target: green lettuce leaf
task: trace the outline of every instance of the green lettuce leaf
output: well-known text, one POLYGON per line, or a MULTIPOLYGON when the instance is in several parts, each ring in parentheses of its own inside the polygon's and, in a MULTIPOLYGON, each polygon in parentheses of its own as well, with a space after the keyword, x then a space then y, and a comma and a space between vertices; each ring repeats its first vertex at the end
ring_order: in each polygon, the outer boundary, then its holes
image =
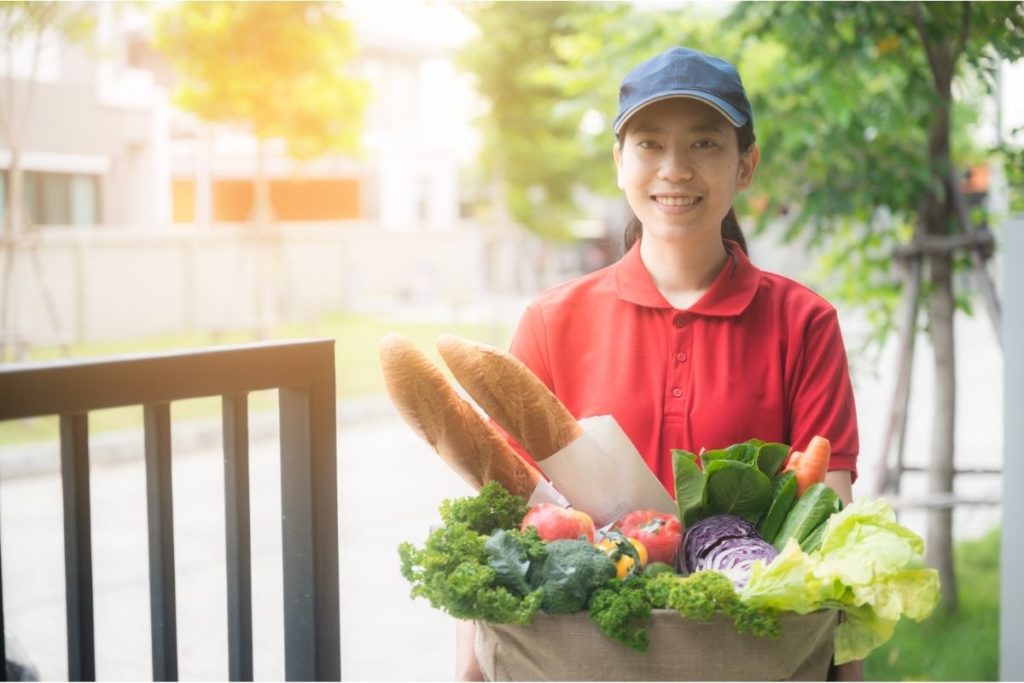
POLYGON ((792 537, 769 566, 755 563, 748 583, 741 595, 742 600, 753 606, 805 613, 825 608, 839 608, 845 612, 845 618, 837 628, 835 642, 837 663, 860 659, 890 639, 898 619, 906 617, 919 621, 929 616, 938 602, 939 594, 938 573, 933 569, 920 567, 924 544, 921 538, 896 522, 892 509, 885 500, 871 501, 866 499, 857 501, 829 518, 818 550, 806 554, 792 537))

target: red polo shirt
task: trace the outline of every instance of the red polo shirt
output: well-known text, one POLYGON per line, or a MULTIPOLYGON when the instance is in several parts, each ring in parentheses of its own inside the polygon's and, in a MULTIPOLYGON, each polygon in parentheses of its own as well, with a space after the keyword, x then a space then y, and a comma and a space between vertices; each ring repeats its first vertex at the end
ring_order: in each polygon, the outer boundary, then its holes
POLYGON ((754 437, 803 450, 816 433, 832 441, 831 469, 856 470, 858 439, 854 397, 836 311, 827 301, 798 282, 757 269, 737 245, 727 241, 731 256, 707 292, 690 309, 677 310, 662 297, 641 259, 638 242, 618 263, 543 292, 525 311, 510 350, 539 376, 577 418, 612 414, 668 490, 674 493, 671 448, 695 451, 725 447, 754 437))

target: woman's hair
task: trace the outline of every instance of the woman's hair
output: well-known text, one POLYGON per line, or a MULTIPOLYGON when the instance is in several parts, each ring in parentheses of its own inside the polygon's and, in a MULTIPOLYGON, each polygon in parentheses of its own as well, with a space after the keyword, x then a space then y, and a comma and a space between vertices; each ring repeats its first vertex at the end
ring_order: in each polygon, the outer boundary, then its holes
MULTIPOLYGON (((731 206, 728 212, 721 222, 721 228, 722 238, 734 241, 740 246, 744 253, 748 253, 746 241, 734 210, 731 206)), ((749 153, 756 140, 752 125, 749 122, 743 126, 736 129, 737 138, 739 150, 741 155, 749 153)), ((642 224, 636 216, 632 215, 625 229, 624 236, 624 247, 627 252, 642 235, 642 224)))

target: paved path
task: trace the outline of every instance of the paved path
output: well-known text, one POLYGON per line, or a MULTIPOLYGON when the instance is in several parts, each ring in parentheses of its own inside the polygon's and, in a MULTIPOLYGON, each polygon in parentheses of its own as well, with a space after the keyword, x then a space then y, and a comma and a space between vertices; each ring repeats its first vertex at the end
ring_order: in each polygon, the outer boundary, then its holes
MULTIPOLYGON (((339 482, 342 622, 342 677, 346 680, 443 680, 452 677, 453 626, 450 619, 420 601, 411 601, 398 569, 397 546, 403 541, 423 541, 442 498, 467 494, 468 488, 388 410, 342 422, 339 431, 339 482)), ((149 678, 148 574, 146 556, 144 470, 140 459, 113 459, 93 468, 93 542, 98 677, 104 681, 149 678)), ((0 534, 3 540, 3 585, 7 628, 21 640, 46 679, 66 679, 61 510, 58 475, 52 471, 0 481, 0 534)), ((174 456, 174 481, 179 661, 180 679, 227 679, 221 457, 215 445, 201 445, 194 452, 174 456)), ((258 680, 282 679, 281 549, 276 441, 258 440, 251 454, 255 671, 258 680)), ((963 464, 999 465, 1002 459, 1002 362, 985 319, 958 320, 958 341, 961 351, 958 450, 963 464)), ((862 440, 862 479, 854 490, 859 496, 869 492, 889 398, 892 356, 884 353, 877 367, 857 367, 856 384, 862 440)), ((923 464, 927 457, 931 391, 927 345, 919 353, 907 460, 923 464)), ((957 511, 954 524, 959 537, 977 536, 999 521, 998 508, 957 511)), ((963 492, 1000 494, 999 479, 960 482, 963 492)), ((923 533, 923 515, 907 513, 902 521, 923 533)), ((923 481, 908 481, 908 491, 923 491, 923 481)))
MULTIPOLYGON (((395 418, 344 426, 339 432, 339 473, 342 675, 344 680, 442 680, 452 678, 453 627, 450 620, 421 601, 410 602, 407 582, 399 575, 397 547, 403 540, 420 541, 426 536, 441 498, 468 494, 469 488, 395 418)), ((143 463, 135 460, 93 469, 93 533, 97 674, 100 680, 148 679, 151 675, 148 615, 148 575, 143 463)), ((179 662, 180 679, 227 679, 222 471, 219 451, 208 450, 176 457, 173 465, 179 662)), ((5 480, 0 501, 6 623, 47 679, 67 679, 59 478, 53 474, 5 480)), ((265 440, 253 447, 251 472, 255 674, 258 680, 283 679, 279 465, 276 444, 265 440)))

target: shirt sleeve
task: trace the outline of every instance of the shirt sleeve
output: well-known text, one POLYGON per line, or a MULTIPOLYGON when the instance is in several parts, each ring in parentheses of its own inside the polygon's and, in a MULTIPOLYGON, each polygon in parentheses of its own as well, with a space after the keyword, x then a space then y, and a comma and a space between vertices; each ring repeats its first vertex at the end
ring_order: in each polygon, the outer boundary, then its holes
POLYGON ((857 458, 859 451, 859 440, 854 396, 844 344, 835 308, 829 307, 812 316, 805 330, 802 342, 802 352, 796 366, 790 404, 790 443, 795 450, 804 450, 813 436, 820 435, 828 438, 831 444, 830 470, 849 470, 854 481, 857 477, 857 458))

